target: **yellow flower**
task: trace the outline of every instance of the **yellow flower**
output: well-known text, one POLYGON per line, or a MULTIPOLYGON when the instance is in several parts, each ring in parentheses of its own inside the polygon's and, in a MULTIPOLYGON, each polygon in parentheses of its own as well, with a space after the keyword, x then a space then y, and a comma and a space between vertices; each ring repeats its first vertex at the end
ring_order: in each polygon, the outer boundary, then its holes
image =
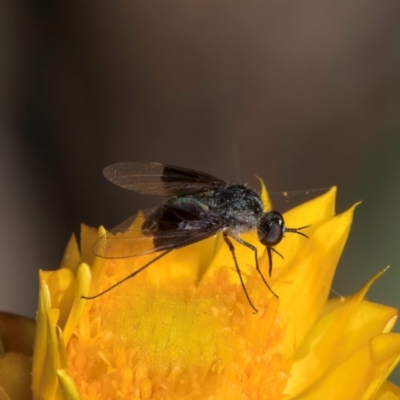
MULTIPOLYGON (((82 227, 80 252, 74 236, 69 241, 60 270, 40 272, 40 290, 32 381, 34 399, 211 399, 215 400, 270 399, 293 399, 388 400, 398 398, 400 389, 384 381, 399 360, 400 348, 400 334, 390 333, 397 316, 396 309, 368 302, 364 297, 374 278, 352 297, 327 300, 334 271, 348 235, 355 207, 342 214, 334 216, 335 188, 326 194, 290 211, 284 216, 288 227, 311 225, 307 230, 310 240, 297 235, 287 235, 277 249, 286 259, 275 257, 273 275, 269 282, 279 296, 279 300, 268 291, 255 270, 252 251, 237 245, 238 260, 246 280, 246 289, 259 312, 254 314, 246 299, 235 270, 230 252, 220 236, 174 251, 135 277, 95 300, 85 300, 81 296, 99 293, 149 261, 155 255, 124 259, 99 259, 92 254, 92 244, 105 231, 82 227)), ((267 271, 269 262, 265 250, 252 232, 243 237, 259 249, 261 270, 267 271)), ((263 199, 266 207, 270 207, 267 193, 263 187, 263 199)))

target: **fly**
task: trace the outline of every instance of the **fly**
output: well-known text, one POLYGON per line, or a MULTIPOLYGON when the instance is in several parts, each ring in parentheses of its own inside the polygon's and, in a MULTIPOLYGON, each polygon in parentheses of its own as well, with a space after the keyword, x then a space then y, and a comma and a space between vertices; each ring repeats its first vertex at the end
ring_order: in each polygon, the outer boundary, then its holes
POLYGON ((112 165, 104 169, 103 174, 111 182, 121 187, 141 194, 156 195, 167 197, 166 201, 157 207, 134 216, 97 240, 93 247, 94 254, 103 258, 126 258, 155 253, 160 253, 152 260, 120 281, 94 296, 81 296, 86 299, 95 299, 136 275, 174 250, 190 245, 215 235, 220 232, 232 255, 233 261, 248 303, 254 311, 258 311, 251 300, 244 283, 232 239, 254 252, 255 267, 263 282, 274 296, 278 297, 269 285, 259 267, 257 248, 239 237, 241 233, 257 230, 259 241, 266 246, 269 261, 269 277, 272 272, 272 251, 283 257, 274 248, 282 239, 286 232, 296 233, 308 238, 301 230, 309 226, 297 228, 286 228, 282 214, 276 211, 264 211, 262 201, 259 194, 244 184, 229 183, 206 173, 170 165, 155 163, 126 162, 112 165), (117 232, 124 232, 124 236, 116 237, 117 232))

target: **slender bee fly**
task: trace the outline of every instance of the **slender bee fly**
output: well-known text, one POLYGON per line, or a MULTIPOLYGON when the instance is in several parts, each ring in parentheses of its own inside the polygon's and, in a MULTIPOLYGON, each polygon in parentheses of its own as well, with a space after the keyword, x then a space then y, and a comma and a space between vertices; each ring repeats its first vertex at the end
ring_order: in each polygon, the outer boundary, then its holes
POLYGON ((272 272, 272 251, 283 257, 274 248, 282 239, 286 231, 307 237, 301 230, 307 227, 287 228, 282 215, 276 211, 264 211, 262 201, 259 194, 244 184, 229 183, 206 173, 170 165, 155 163, 127 162, 112 165, 104 169, 103 174, 111 182, 126 189, 142 194, 165 196, 167 200, 159 206, 131 218, 97 240, 92 248, 95 255, 104 258, 125 258, 154 253, 159 253, 156 257, 123 279, 97 295, 82 298, 91 299, 99 297, 142 271, 174 250, 190 245, 215 235, 220 232, 231 253, 235 267, 248 302, 254 311, 258 311, 252 302, 245 285, 237 259, 232 239, 254 252, 255 267, 263 282, 274 296, 278 297, 269 285, 259 267, 257 248, 239 237, 241 233, 257 230, 259 240, 266 248, 269 260, 269 277, 272 272), (116 232, 125 232, 119 237, 116 232))

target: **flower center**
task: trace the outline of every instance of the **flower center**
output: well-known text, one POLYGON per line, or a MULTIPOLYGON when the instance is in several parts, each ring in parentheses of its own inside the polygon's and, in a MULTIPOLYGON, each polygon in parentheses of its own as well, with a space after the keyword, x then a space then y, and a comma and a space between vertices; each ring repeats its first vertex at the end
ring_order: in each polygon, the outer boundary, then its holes
MULTIPOLYGON (((116 289, 95 300, 87 316, 82 321, 68 347, 68 364, 77 385, 89 398, 143 398, 177 398, 200 399, 213 397, 217 399, 277 399, 283 392, 287 380, 291 362, 280 350, 279 343, 282 337, 284 325, 278 315, 279 301, 272 297, 266 299, 258 314, 254 314, 248 304, 240 285, 230 282, 228 269, 223 267, 197 284, 180 284, 175 281, 158 285, 144 272, 116 289)), ((258 288, 259 276, 254 270, 246 282, 252 296, 268 293, 264 287, 258 288)))

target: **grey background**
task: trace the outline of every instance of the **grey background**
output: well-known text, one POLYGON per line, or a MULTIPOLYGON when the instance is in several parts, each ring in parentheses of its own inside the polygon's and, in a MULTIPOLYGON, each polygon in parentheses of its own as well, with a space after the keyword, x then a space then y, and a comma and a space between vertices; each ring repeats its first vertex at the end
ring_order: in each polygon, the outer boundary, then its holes
POLYGON ((332 288, 345 296, 359 289, 371 276, 388 264, 393 267, 371 288, 369 299, 399 307, 400 257, 399 249, 400 213, 400 3, 396 0, 330 0, 273 1, 201 0, 185 1, 71 0, 56 2, 15 1, 0 3, 0 301, 1 309, 34 317, 37 300, 37 270, 57 268, 70 233, 79 231, 79 224, 114 226, 132 214, 138 208, 156 204, 157 199, 141 197, 113 186, 102 178, 101 169, 114 162, 134 160, 166 162, 206 171, 220 177, 233 180, 241 178, 257 187, 256 174, 262 176, 271 191, 324 188, 339 185, 338 211, 343 211, 361 198, 363 205, 357 209, 352 231, 332 288))

